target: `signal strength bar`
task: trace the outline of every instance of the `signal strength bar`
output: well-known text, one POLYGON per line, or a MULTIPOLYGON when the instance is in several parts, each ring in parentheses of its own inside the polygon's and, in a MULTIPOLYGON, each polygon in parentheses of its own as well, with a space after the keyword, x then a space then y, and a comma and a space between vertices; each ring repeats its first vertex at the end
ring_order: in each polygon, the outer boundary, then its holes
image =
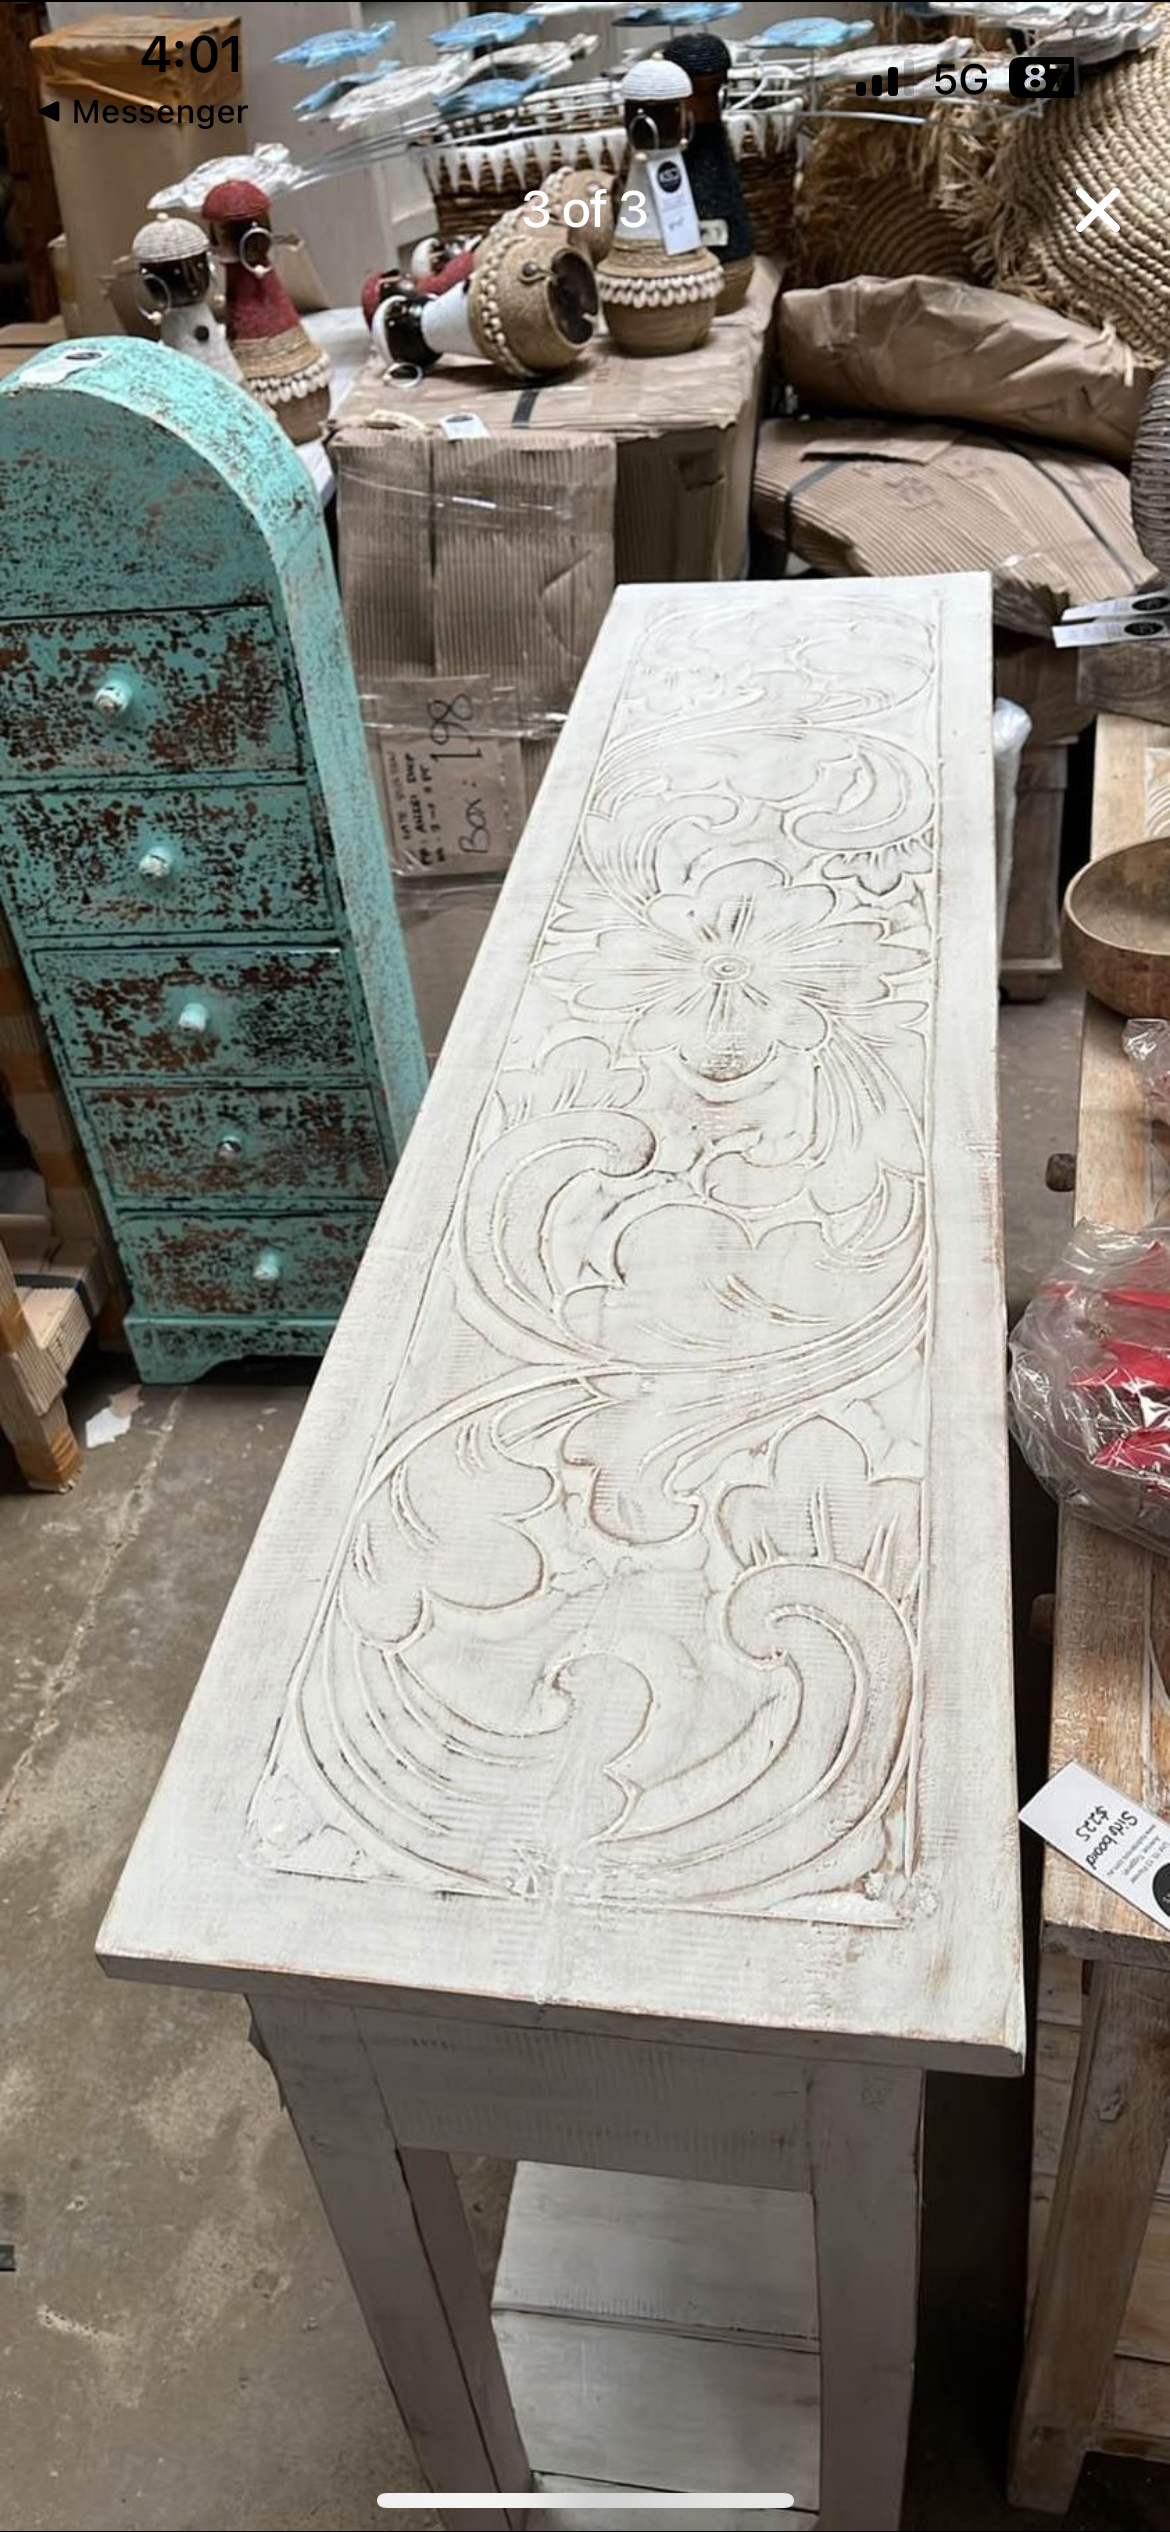
POLYGON ((869 94, 878 97, 885 93, 895 97, 899 89, 899 72, 897 66, 891 66, 885 76, 880 75, 874 76, 868 83, 859 80, 855 86, 855 93, 860 97, 869 94))

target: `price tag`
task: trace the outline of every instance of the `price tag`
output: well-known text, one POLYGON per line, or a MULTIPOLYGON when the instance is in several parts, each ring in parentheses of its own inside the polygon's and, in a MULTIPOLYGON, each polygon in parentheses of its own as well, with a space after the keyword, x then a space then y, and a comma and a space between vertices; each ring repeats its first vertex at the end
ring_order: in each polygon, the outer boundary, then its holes
POLYGON ((648 178, 657 212, 662 244, 667 252, 674 254, 697 250, 702 244, 699 222, 681 158, 670 152, 650 154, 646 161, 648 178))
POLYGON ((367 712, 378 746, 393 870, 399 878, 497 875, 507 867, 525 816, 519 739, 498 734, 516 723, 516 698, 484 678, 399 681, 367 712))
POLYGON ((1022 1810, 1019 1818, 1051 1845, 1163 1929, 1170 1925, 1170 1824, 1075 1762, 1061 1769, 1022 1810))

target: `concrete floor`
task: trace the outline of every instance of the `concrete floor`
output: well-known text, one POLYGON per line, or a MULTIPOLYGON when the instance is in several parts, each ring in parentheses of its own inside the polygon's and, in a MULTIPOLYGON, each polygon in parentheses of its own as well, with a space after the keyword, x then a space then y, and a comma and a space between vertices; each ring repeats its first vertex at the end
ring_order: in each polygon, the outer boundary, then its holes
MULTIPOLYGON (((90 1454, 80 1485, 65 1498, 29 1497, 0 1465, 0 1586, 5 1614, 0 1733, 0 1899, 3 2056, 0 2060, 0 2239, 14 2246, 15 2268, 0 2275, 0 2526, 106 2532, 106 2527, 332 2527, 374 2526, 378 2489, 416 2487, 418 2477, 266 2068, 246 2045, 246 2013, 235 2000, 107 1983, 92 1961, 93 1936, 298 1418, 305 1389, 283 1374, 272 1384, 223 1378, 177 1393, 152 1390, 123 1438, 90 1454)), ((1028 2155, 1028 2086, 938 2079, 929 2087, 920 2358, 905 2523, 937 2532, 985 2532, 1051 2520, 1009 2513, 1002 2496, 1004 2439, 1019 2350, 1028 2155)), ((1017 1310, 1061 1237, 1070 1206, 1044 1189, 1045 1156, 1073 1141, 1079 1003, 1065 990, 1046 1005, 1003 1011, 1003 1100, 1010 1293, 1017 1310)), ((1046 1668, 1026 1629, 1032 1595, 1050 1583, 1055 1528, 1048 1506, 1021 1477, 1015 1509, 1022 1773, 1029 1788, 1044 1770, 1046 1668)), ((1170 2472, 1091 2460, 1069 2521, 1083 2532, 1170 2525, 1170 2472)), ((497 2166, 466 2164, 460 2172, 486 2267, 497 2244, 508 2178, 497 2166)), ((126 1377, 99 1363, 78 1395, 82 1414, 126 1377)), ((418 2526, 436 2519, 422 2507, 396 2520, 418 2526)), ((1037 1854, 1026 1859, 1034 1908, 1037 1854)))

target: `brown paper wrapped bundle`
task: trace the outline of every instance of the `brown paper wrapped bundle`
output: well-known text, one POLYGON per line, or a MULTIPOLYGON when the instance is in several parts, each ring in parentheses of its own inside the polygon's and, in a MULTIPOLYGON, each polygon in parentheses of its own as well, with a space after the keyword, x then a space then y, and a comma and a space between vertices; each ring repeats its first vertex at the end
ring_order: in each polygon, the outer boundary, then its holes
POLYGON ((1094 329, 1028 299, 946 278, 920 274, 887 281, 864 276, 817 290, 792 290, 779 301, 778 340, 784 375, 803 401, 824 408, 944 416, 1091 449, 1122 463, 1129 457, 1151 375, 1110 332, 1094 329))

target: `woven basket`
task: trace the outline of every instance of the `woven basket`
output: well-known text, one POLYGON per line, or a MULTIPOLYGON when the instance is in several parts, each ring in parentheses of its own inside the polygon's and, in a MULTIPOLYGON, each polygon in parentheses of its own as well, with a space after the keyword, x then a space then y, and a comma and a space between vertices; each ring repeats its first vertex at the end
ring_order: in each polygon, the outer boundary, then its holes
POLYGON ((1149 390, 1138 424, 1131 469, 1131 507, 1134 530, 1143 554, 1164 579, 1170 578, 1170 367, 1162 369, 1149 390))
POLYGON ((427 153, 426 168, 435 204, 439 235, 446 240, 482 236, 504 212, 520 208, 529 192, 543 188, 549 176, 563 168, 615 178, 626 163, 627 139, 624 123, 576 132, 570 129, 517 135, 504 142, 453 141, 427 153))
POLYGON ((803 169, 793 240, 795 286, 818 287, 863 275, 891 279, 919 273, 969 280, 975 276, 963 221, 940 201, 938 183, 927 155, 927 131, 885 130, 847 116, 819 127, 803 169))
POLYGON ((598 289, 609 333, 616 345, 629 356, 683 353, 697 347, 708 335, 723 286, 723 269, 707 249, 668 255, 656 241, 634 242, 618 238, 597 271, 598 289))
POLYGON ((966 229, 976 277, 1100 326, 1110 327, 1141 360, 1160 363, 1170 357, 1170 40, 1142 54, 1126 57, 1083 76, 1078 95, 1034 116, 978 115, 967 126, 956 116, 940 145, 944 200, 966 229), (1085 210, 1077 185, 1096 201, 1117 187, 1120 235, 1099 219, 1078 232, 1085 210))
MULTIPOLYGON (((628 153, 627 133, 610 96, 605 116, 599 119, 597 90, 579 92, 584 102, 566 106, 554 120, 550 113, 551 99, 541 99, 542 128, 492 141, 477 137, 473 128, 458 132, 425 152, 424 165, 435 203, 438 234, 445 240, 484 235, 503 212, 520 207, 527 193, 544 187, 550 175, 563 168, 615 177, 624 171, 628 153)), ((787 253, 792 230, 796 167, 796 111, 783 108, 727 115, 725 123, 752 223, 757 254, 781 258, 787 253)))
POLYGON ((726 113, 723 121, 736 161, 741 188, 752 225, 756 254, 783 262, 790 253, 793 231, 797 152, 797 120, 795 111, 781 110, 726 113))
POLYGON ((300 443, 319 436, 329 415, 331 363, 298 323, 282 334, 256 339, 245 337, 234 342, 233 349, 244 385, 263 403, 291 440, 300 443))
POLYGON ((584 249, 575 247, 558 224, 533 237, 511 217, 502 219, 480 249, 470 284, 469 315, 473 336, 482 355, 517 378, 564 370, 581 354, 585 340, 572 340, 558 322, 553 285, 558 271, 570 264, 588 285, 581 294, 590 317, 596 318, 598 298, 591 260, 584 249))

